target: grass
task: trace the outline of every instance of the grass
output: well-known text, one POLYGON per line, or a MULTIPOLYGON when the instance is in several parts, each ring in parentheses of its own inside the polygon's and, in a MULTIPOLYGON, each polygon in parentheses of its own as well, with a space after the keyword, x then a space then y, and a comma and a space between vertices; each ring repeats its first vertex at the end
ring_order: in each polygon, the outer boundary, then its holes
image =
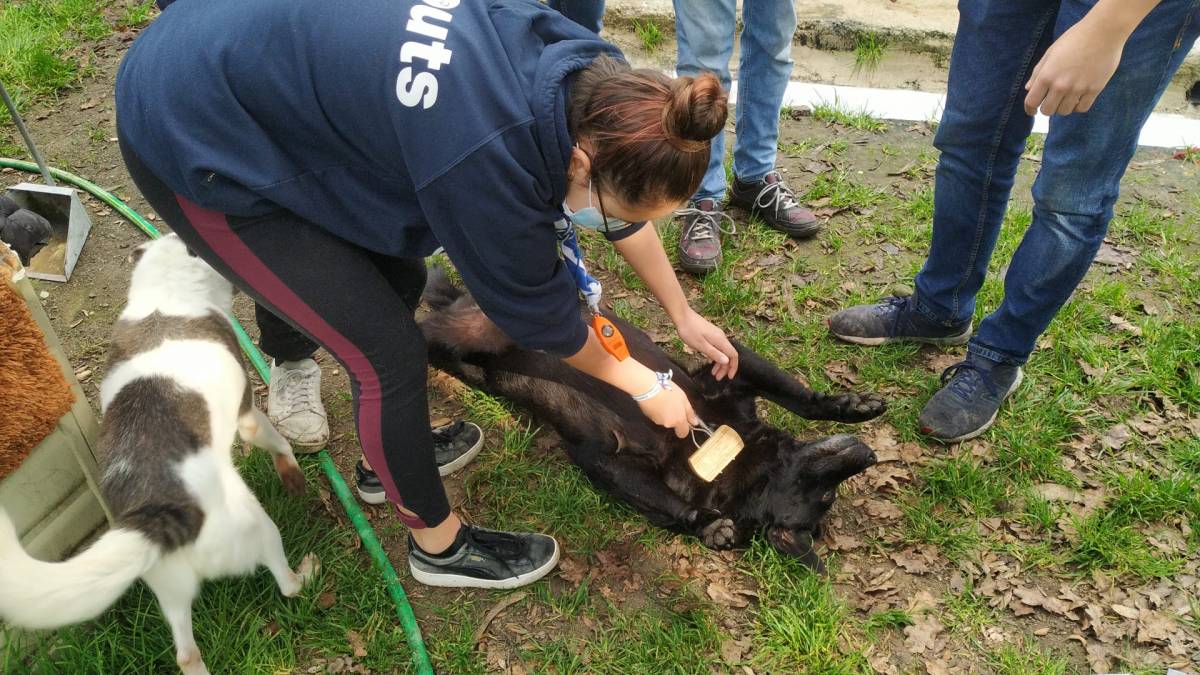
MULTIPOLYGON (((825 580, 814 574, 794 559, 784 557, 759 538, 743 556, 742 565, 758 584, 760 604, 755 617, 757 628, 755 639, 756 655, 755 666, 767 672, 820 673, 866 673, 872 671, 861 651, 849 646, 861 641, 847 606, 839 599, 825 580)), ((875 628, 882 627, 881 620, 897 625, 904 620, 898 616, 892 614, 886 619, 877 620, 875 628)))
MULTIPOLYGON (((383 584, 357 547, 353 530, 323 514, 314 486, 321 481, 315 463, 305 462, 310 491, 304 499, 285 494, 264 451, 257 451, 241 463, 241 471, 279 527, 291 562, 296 565, 306 552, 315 552, 322 561, 322 571, 299 598, 283 598, 265 569, 249 577, 207 582, 193 608, 194 630, 205 661, 213 672, 288 672, 317 658, 331 658, 348 653, 347 630, 361 635, 369 655, 361 661, 369 668, 391 672, 409 670, 409 652, 383 584), (334 604, 323 609, 318 597, 325 592, 334 593, 334 604)), ((97 620, 48 634, 25 656, 18 655, 11 644, 0 651, 0 672, 71 673, 175 672, 176 668, 170 633, 151 592, 139 582, 111 609, 97 620)))
MULTIPOLYGON (((62 91, 79 85, 83 79, 91 74, 90 65, 92 42, 120 28, 142 26, 148 22, 154 7, 153 0, 138 3, 116 2, 109 0, 17 0, 0 5, 0 77, 20 111, 37 101, 54 98, 62 91), (122 10, 117 19, 106 18, 106 9, 114 6, 122 10)), ((12 137, 2 139, 4 155, 21 154, 7 109, 0 105, 0 125, 5 126, 5 135, 12 137)))
MULTIPOLYGON (((871 673, 870 656, 895 653, 913 659, 900 672, 919 671, 919 657, 905 655, 904 629, 922 617, 903 594, 888 606, 856 606, 860 581, 890 554, 915 545, 934 549, 939 569, 909 583, 935 592, 950 648, 989 673, 1083 672, 1079 654, 1054 651, 1029 635, 1033 619, 1016 620, 969 578, 954 592, 947 583, 956 570, 997 558, 1023 575, 1058 583, 1086 583, 1095 572, 1132 589, 1172 577, 1200 551, 1195 531, 1171 552, 1157 547, 1157 534, 1181 522, 1200 523, 1200 502, 1189 487, 1200 481, 1200 440, 1177 433, 1132 438, 1121 451, 1100 451, 1098 440, 1111 427, 1149 413, 1200 416, 1199 324, 1194 317, 1200 294, 1200 199, 1186 190, 1154 200, 1125 191, 1108 236, 1110 243, 1137 251, 1134 267, 1116 272, 1097 266, 1045 334, 1052 345, 1036 352, 1027 367, 1029 379, 984 437, 951 448, 928 442, 914 430, 921 406, 939 386, 934 360, 942 350, 897 344, 865 349, 829 340, 823 319, 838 307, 875 300, 899 282, 910 284, 928 246, 933 210, 933 153, 926 139, 906 138, 877 121, 830 106, 813 114, 818 122, 844 127, 833 131, 808 122, 779 149, 803 162, 818 150, 837 168, 819 174, 787 173, 802 202, 847 209, 832 218, 815 242, 794 242, 732 208, 739 232, 726 238, 722 268, 702 279, 681 280, 692 306, 766 357, 825 392, 847 388, 825 370, 834 361, 853 365, 858 389, 885 392, 891 408, 884 419, 902 443, 919 443, 925 455, 896 493, 865 487, 839 505, 840 530, 865 540, 863 549, 827 555, 831 573, 820 578, 759 539, 730 559, 700 550, 695 540, 666 533, 592 485, 520 410, 484 394, 470 390, 460 397, 466 416, 487 428, 488 445, 463 478, 457 498, 472 519, 485 525, 551 532, 591 574, 576 585, 554 576, 525 590, 529 594, 492 622, 509 661, 531 672, 736 672, 741 664, 722 663, 722 645, 735 633, 750 640, 744 662, 758 672, 871 673), (708 602, 704 579, 678 578, 664 552, 681 543, 696 560, 729 566, 732 578, 758 596, 739 611, 708 602), (1102 488, 1108 497, 1085 515, 1079 505, 1039 497, 1044 482, 1080 491, 1102 488), (617 556, 638 565, 639 583, 629 591, 608 587, 602 560, 617 556), (864 522, 859 497, 892 502, 902 514, 889 523, 864 522), (1110 316, 1122 315, 1143 332, 1139 336, 1113 329, 1110 316), (1000 644, 987 636, 1000 626, 1013 638, 1000 644), (778 253, 783 260, 759 270, 759 260, 778 253), (903 250, 895 254, 879 253, 888 242, 903 250), (1145 301, 1158 307, 1155 316, 1141 310, 1145 301), (911 163, 903 175, 883 177, 911 163)), ((278 519, 293 557, 311 548, 327 557, 322 588, 335 589, 339 601, 327 611, 312 607, 312 592, 293 602, 278 598, 267 575, 210 584, 197 608, 197 636, 215 672, 303 671, 317 659, 345 653, 345 630, 357 630, 368 642, 367 666, 385 672, 407 669, 407 652, 382 591, 348 533, 323 515, 314 497, 298 503, 278 493, 261 457, 247 463, 252 484, 278 519), (258 630, 273 619, 282 627, 274 639, 258 630)), ((43 648, 26 664, 0 660, 0 672, 171 671, 170 639, 147 593, 135 589, 110 616, 58 634, 58 649, 43 648)), ((508 594, 468 591, 433 594, 410 588, 438 672, 488 673, 489 640, 477 645, 474 634, 485 614, 508 594)), ((605 273, 607 297, 622 316, 670 334, 647 289, 608 244, 584 232, 590 264, 605 273)), ((998 275, 1032 221, 1026 164, 976 307, 976 322, 999 304, 1005 291, 998 275)), ((799 419, 773 405, 763 406, 766 419, 798 435, 854 432, 854 427, 799 419)), ((346 423, 352 412, 344 394, 327 399, 333 419, 346 423)), ((679 232, 677 223, 664 223, 659 231, 671 257, 679 232)), ((401 527, 377 520, 384 537, 403 536, 401 527)), ((1041 154, 1040 140, 1033 140, 1026 154, 1041 154)))
POLYGON ((886 39, 873 32, 861 32, 856 36, 854 50, 855 72, 865 72, 869 74, 874 73, 882 62, 887 45, 886 39))
POLYGON ((648 19, 644 20, 640 20, 634 19, 633 24, 634 31, 640 41, 643 47, 647 52, 653 52, 662 46, 665 37, 658 26, 654 21, 648 19))
POLYGON ((857 110, 843 109, 836 100, 831 104, 825 103, 816 105, 812 112, 812 117, 818 121, 840 125, 852 129, 880 133, 887 129, 887 124, 872 116, 863 109, 857 110))

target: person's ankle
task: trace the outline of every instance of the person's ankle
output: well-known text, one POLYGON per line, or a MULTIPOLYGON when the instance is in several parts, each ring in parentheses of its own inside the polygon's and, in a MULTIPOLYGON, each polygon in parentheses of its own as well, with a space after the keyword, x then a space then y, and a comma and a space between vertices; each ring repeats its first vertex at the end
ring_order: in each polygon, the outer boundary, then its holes
POLYGON ((417 530, 410 530, 410 537, 419 550, 426 555, 433 557, 440 557, 456 549, 462 537, 465 526, 455 513, 451 513, 446 519, 434 527, 417 530))
POLYGON ((414 539, 410 538, 412 545, 424 555, 430 558, 438 559, 442 559, 450 557, 457 553, 465 543, 466 527, 461 524, 453 540, 439 552, 433 553, 423 547, 414 539))

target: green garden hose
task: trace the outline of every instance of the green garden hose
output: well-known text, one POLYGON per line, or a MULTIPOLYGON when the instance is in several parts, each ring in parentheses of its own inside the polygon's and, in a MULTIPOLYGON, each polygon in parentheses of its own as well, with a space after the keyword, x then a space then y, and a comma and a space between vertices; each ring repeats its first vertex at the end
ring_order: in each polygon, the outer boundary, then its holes
MULTIPOLYGON (((413 661, 418 673, 425 675, 434 673, 419 627, 406 594, 390 561, 375 533, 334 464, 327 450, 323 450, 316 454, 321 467, 370 556, 382 575, 413 654, 413 661)), ((48 172, 57 180, 76 186, 102 201, 134 224, 152 239, 160 237, 161 233, 155 226, 119 199, 93 183, 76 175, 51 167, 48 172)), ((231 317, 240 345, 264 381, 268 381, 270 369, 263 355, 236 319, 231 317)), ((0 168, 9 168, 25 172, 38 172, 38 166, 33 163, 0 157, 0 168)))

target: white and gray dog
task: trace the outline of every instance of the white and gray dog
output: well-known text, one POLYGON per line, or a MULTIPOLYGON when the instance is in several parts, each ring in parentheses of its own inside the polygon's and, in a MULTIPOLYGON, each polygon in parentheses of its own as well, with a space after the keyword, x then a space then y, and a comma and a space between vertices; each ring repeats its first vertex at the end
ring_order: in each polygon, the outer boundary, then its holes
POLYGON ((255 405, 229 316, 233 287, 187 248, 175 235, 139 246, 127 305, 115 325, 107 372, 100 389, 103 418, 99 445, 102 462, 101 492, 115 515, 115 526, 85 551, 66 561, 53 563, 33 559, 22 549, 10 520, 0 511, 0 619, 25 628, 52 628, 91 619, 112 605, 139 576, 152 589, 171 628, 179 668, 188 675, 208 673, 192 632, 191 605, 204 579, 252 573, 260 564, 269 568, 284 596, 295 596, 318 565, 311 553, 294 572, 286 558, 278 529, 235 469, 231 450, 235 435, 272 453, 277 473, 290 492, 304 492, 304 478, 288 443, 255 405))

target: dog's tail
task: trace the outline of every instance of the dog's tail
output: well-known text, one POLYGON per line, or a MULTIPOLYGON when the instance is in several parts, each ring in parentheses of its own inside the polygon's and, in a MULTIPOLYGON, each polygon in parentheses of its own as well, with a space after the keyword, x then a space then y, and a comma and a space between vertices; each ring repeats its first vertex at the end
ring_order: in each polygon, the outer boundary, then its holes
POLYGON ((515 343, 484 314, 471 295, 450 280, 440 267, 432 267, 423 297, 432 311, 429 316, 421 320, 420 327, 432 352, 448 353, 458 358, 471 354, 500 354, 514 347, 515 343))
POLYGON ((87 549, 69 560, 51 563, 37 560, 28 555, 21 545, 12 522, 4 512, 0 510, 0 619, 17 626, 34 629, 54 628, 94 618, 114 603, 137 579, 154 565, 161 555, 160 547, 135 530, 116 528, 107 532, 87 549))
POLYGON ((429 269, 427 282, 422 297, 425 303, 434 311, 439 311, 448 307, 465 294, 464 290, 450 279, 444 268, 439 265, 433 265, 429 269))

